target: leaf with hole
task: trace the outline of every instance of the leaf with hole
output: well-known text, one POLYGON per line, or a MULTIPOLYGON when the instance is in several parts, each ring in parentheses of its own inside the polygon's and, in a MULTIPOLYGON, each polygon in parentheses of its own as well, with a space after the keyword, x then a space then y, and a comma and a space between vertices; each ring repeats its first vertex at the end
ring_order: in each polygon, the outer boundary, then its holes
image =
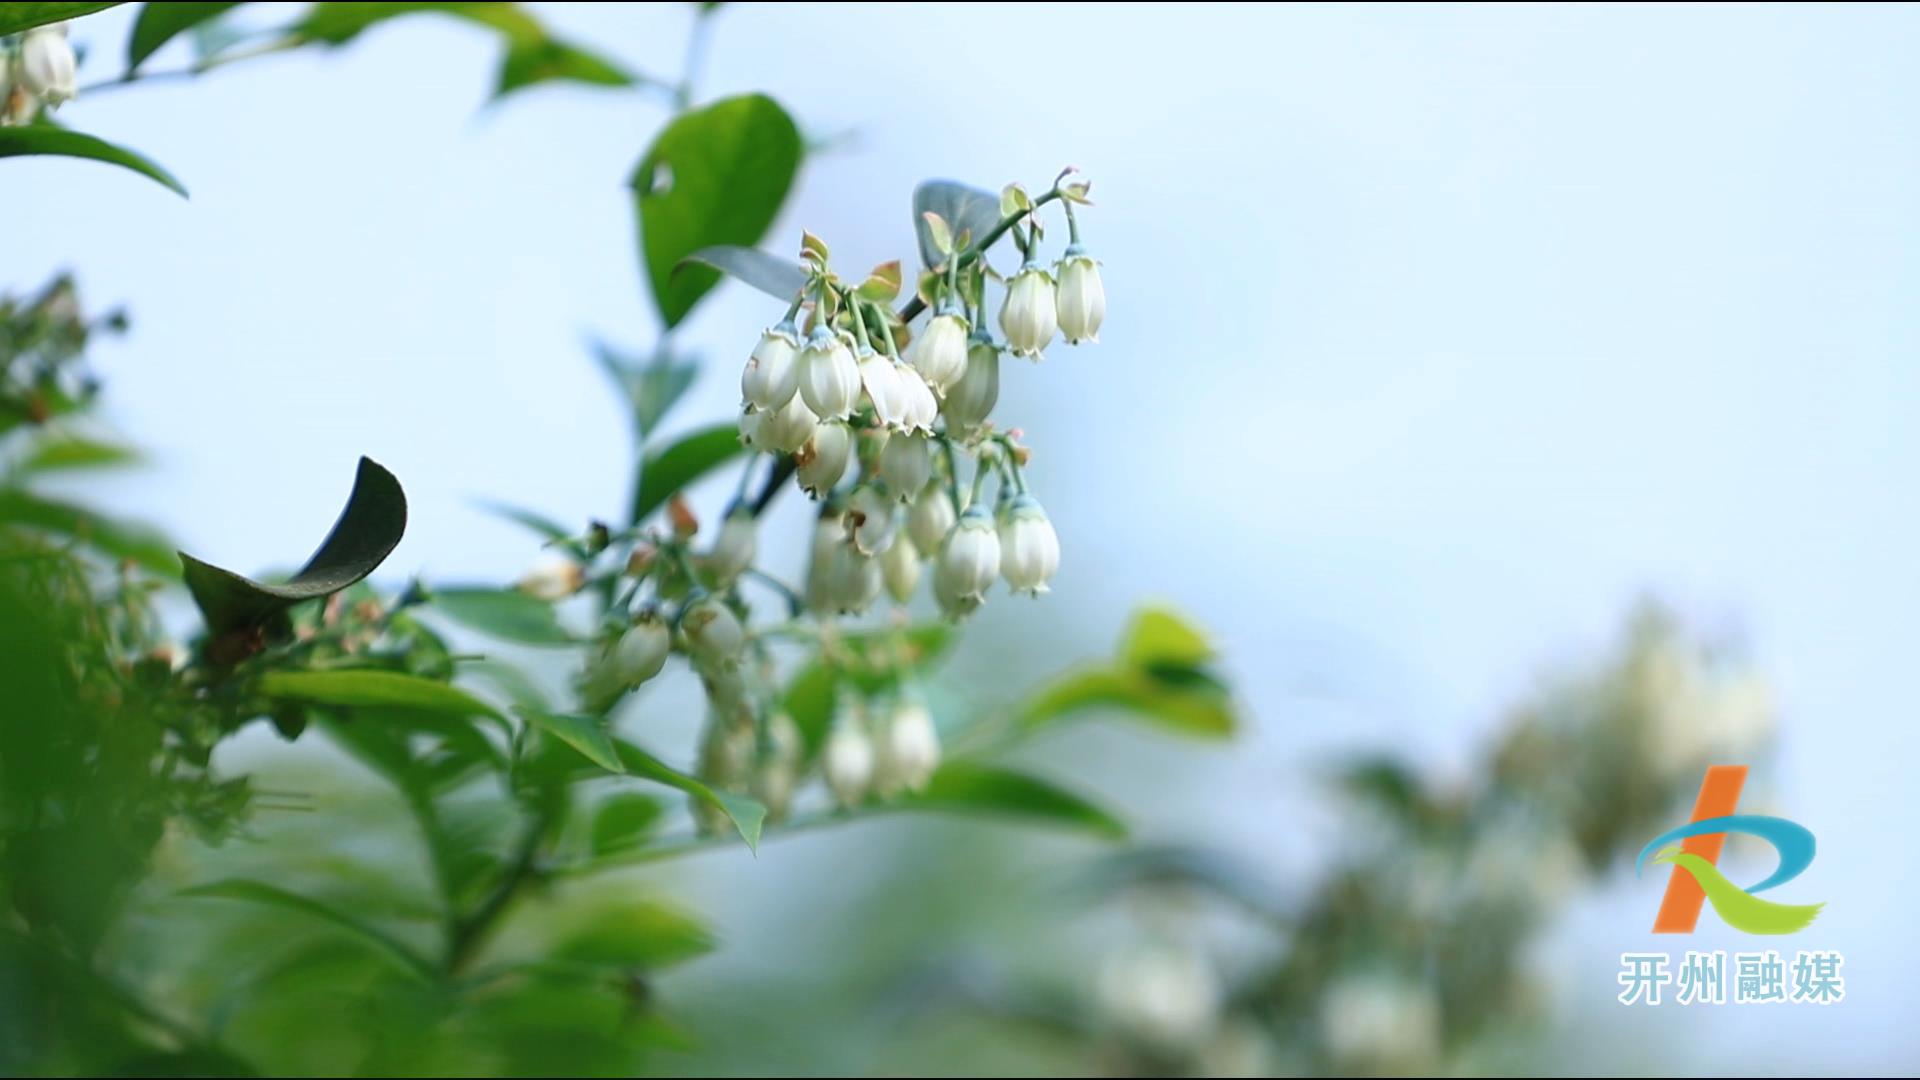
POLYGON ((391 552, 404 534, 407 513, 405 496, 393 473, 363 456, 345 508, 332 529, 305 565, 283 584, 264 584, 181 553, 186 583, 214 638, 243 633, 281 622, 291 606, 335 593, 366 578, 391 552))
POLYGON ((126 168, 154 180, 183 197, 187 195, 186 189, 170 172, 137 152, 84 133, 43 124, 34 124, 20 127, 0 127, 0 158, 26 156, 59 156, 98 161, 126 168))
POLYGON ((785 110, 768 96, 751 94, 729 98, 677 116, 655 139, 632 175, 643 260, 656 304, 667 327, 677 326, 718 282, 719 272, 702 265, 674 273, 689 255, 719 245, 754 246, 776 219, 797 174, 804 147, 798 129, 785 110))

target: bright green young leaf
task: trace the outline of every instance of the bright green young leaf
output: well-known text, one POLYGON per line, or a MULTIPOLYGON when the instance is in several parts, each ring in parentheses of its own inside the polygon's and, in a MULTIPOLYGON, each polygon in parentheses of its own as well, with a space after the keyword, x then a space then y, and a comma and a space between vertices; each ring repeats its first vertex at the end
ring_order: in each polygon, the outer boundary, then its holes
POLYGON ((587 927, 566 936, 555 949, 555 958, 564 962, 653 971, 685 962, 711 951, 717 942, 709 929, 687 913, 650 900, 624 903, 599 913, 587 927))
POLYGON ((596 856, 633 847, 650 834, 662 818, 665 809, 657 798, 637 793, 621 793, 602 802, 593 816, 590 838, 591 849, 596 856))
POLYGON ((563 646, 575 644, 577 640, 559 621, 553 604, 516 589, 482 587, 434 588, 431 593, 430 606, 457 622, 498 639, 534 645, 563 646))
POLYGON ((394 474, 363 456, 349 500, 336 524, 307 563, 284 584, 262 584, 181 553, 186 583, 209 628, 216 638, 265 626, 282 618, 292 605, 335 593, 366 578, 398 544, 405 530, 407 512, 405 496, 394 474))
POLYGON ((626 399, 630 407, 636 432, 644 440, 691 386, 698 372, 697 363, 678 359, 664 348, 645 364, 629 359, 604 343, 595 343, 594 350, 597 361, 626 399))
POLYGON ((684 257, 673 271, 677 276, 694 264, 702 264, 724 273, 772 297, 789 303, 806 286, 808 274, 800 264, 753 248, 734 245, 716 245, 695 251, 684 257))
POLYGON ((617 751, 628 772, 679 789, 726 814, 750 849, 757 849, 767 809, 756 800, 740 795, 716 790, 697 778, 673 768, 631 743, 616 741, 617 751))
POLYGON ((676 275, 675 270, 691 254, 716 245, 755 245, 774 222, 796 175, 804 148, 799 131, 784 109, 767 96, 752 94, 725 99, 677 117, 660 133, 635 170, 631 182, 637 205, 641 250, 656 304, 667 327, 676 326, 718 281, 718 272, 701 265, 676 275))
POLYGON ((129 448, 75 436, 42 439, 16 466, 21 474, 36 474, 48 472, 111 467, 133 464, 140 460, 139 452, 129 448))
POLYGON ((95 3, 0 3, 0 36, 11 35, 34 27, 77 18, 119 5, 117 2, 95 3))
POLYGON ((601 719, 581 714, 554 713, 522 707, 515 710, 516 714, 533 727, 571 747, 599 767, 613 773, 623 773, 628 771, 609 736, 601 719))
POLYGON ((389 708, 426 711, 453 715, 498 718, 500 713, 489 704, 448 683, 401 672, 372 669, 347 669, 311 671, 268 671, 259 677, 258 688, 267 698, 346 708, 389 708))
POLYGON ((13 523, 67 538, 110 558, 130 561, 150 572, 170 578, 177 577, 180 571, 179 560, 165 539, 142 527, 118 522, 87 509, 18 489, 0 489, 0 523, 13 523))
POLYGON ((906 810, 931 810, 957 813, 1013 817, 1040 824, 1049 824, 1089 831, 1110 839, 1123 839, 1127 831, 1124 824, 1110 813, 1092 803, 1045 780, 1003 769, 964 761, 953 761, 940 766, 923 792, 897 801, 893 806, 906 810))
POLYGON ((1117 667, 1085 668, 1062 676, 1029 699, 1021 713, 1022 724, 1032 730, 1076 714, 1102 709, 1124 712, 1177 733, 1210 738, 1230 737, 1236 724, 1230 696, 1216 684, 1174 685, 1145 671, 1117 667))
POLYGON ((638 524, 672 497, 706 474, 744 452, 737 426, 729 422, 714 425, 697 431, 662 449, 648 452, 641 464, 628 523, 638 524))
POLYGON ((235 3, 168 2, 142 4, 128 43, 127 68, 130 73, 173 38, 223 14, 240 5, 235 3))
POLYGON ((537 19, 516 4, 503 2, 374 3, 332 2, 314 4, 295 31, 300 39, 335 46, 343 46, 380 22, 418 14, 440 14, 482 26, 499 33, 506 49, 495 91, 496 97, 542 81, 562 80, 597 85, 625 86, 640 80, 605 59, 551 37, 537 19))
POLYGON ((531 42, 512 42, 503 61, 495 91, 496 99, 516 90, 543 82, 562 81, 601 86, 623 87, 633 85, 637 78, 610 61, 580 48, 549 38, 531 42))
POLYGON ((1170 609, 1154 606, 1137 610, 1122 645, 1121 662, 1137 667, 1200 667, 1215 658, 1216 653, 1203 631, 1170 609))
POLYGON ((83 133, 43 124, 0 128, 0 158, 20 156, 62 156, 99 161, 120 166, 146 176, 184 197, 188 194, 183 185, 162 167, 136 152, 83 133))
POLYGON ((923 263, 929 268, 945 261, 939 240, 934 234, 926 215, 933 214, 941 218, 948 230, 947 243, 950 247, 963 233, 977 241, 996 226, 1000 219, 1000 198, 997 194, 954 181, 936 179, 926 181, 916 187, 913 197, 913 212, 923 263))
POLYGON ((222 899, 258 904, 299 913, 331 924, 382 950, 425 979, 432 980, 437 976, 432 964, 394 937, 333 906, 264 882, 242 879, 226 879, 182 890, 176 895, 187 898, 222 899))

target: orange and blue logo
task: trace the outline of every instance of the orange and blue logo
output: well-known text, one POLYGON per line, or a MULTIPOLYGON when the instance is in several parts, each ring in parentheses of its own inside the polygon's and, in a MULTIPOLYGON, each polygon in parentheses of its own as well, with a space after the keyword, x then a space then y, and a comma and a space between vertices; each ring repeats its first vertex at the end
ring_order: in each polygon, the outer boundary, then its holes
POLYGON ((1747 770, 1745 766, 1713 766, 1708 769, 1688 823, 1657 836, 1642 849, 1636 861, 1636 875, 1649 860, 1672 865, 1673 869, 1652 931, 1656 933, 1692 933, 1704 903, 1710 903, 1725 924, 1744 933, 1776 935, 1797 932, 1810 924, 1825 904, 1794 905, 1775 903, 1754 895, 1793 880, 1810 865, 1816 848, 1813 834, 1802 825, 1777 817, 1736 813, 1747 770), (1719 870, 1717 862, 1728 833, 1739 833, 1764 839, 1776 849, 1780 862, 1771 876, 1742 890, 1719 870))

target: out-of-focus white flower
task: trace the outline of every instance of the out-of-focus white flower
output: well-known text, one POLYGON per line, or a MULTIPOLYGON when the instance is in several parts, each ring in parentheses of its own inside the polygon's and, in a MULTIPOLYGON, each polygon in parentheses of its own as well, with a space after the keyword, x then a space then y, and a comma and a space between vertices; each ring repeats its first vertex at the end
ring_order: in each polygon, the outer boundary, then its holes
MULTIPOLYGON (((752 778, 756 740, 750 706, 716 707, 709 715, 701 742, 697 772, 709 786, 726 791, 744 791, 752 778)), ((688 800, 699 833, 711 835, 725 832, 732 827, 728 815, 705 799, 697 796, 688 800)))
POLYGON ((838 709, 822 753, 824 777, 837 804, 844 808, 856 807, 864 800, 873 780, 875 757, 872 743, 864 728, 856 706, 844 703, 838 709))
POLYGON ((908 532, 916 548, 924 555, 938 555, 958 518, 951 495, 945 487, 936 483, 929 483, 919 491, 909 509, 907 523, 908 532))
POLYGON ((855 491, 850 508, 850 533, 854 547, 863 555, 876 555, 886 550, 893 541, 897 528, 897 507, 894 501, 884 496, 875 487, 867 486, 855 491))
POLYGON ((1440 1050, 1440 1005, 1435 993, 1426 986, 1401 977, 1369 973, 1341 977, 1323 993, 1320 1014, 1322 1039, 1329 1056, 1344 1066, 1382 1072, 1419 1072, 1433 1068, 1440 1050))
POLYGON ((875 774, 875 787, 882 797, 890 798, 903 792, 922 790, 930 779, 940 760, 940 746, 936 727, 930 711, 917 701, 900 701, 893 709, 884 727, 879 733, 879 751, 875 774))
POLYGON ((917 433, 892 433, 881 450, 879 469, 880 475, 892 497, 903 502, 911 499, 927 485, 932 473, 932 451, 927 437, 917 433))
POLYGON ((76 55, 67 37, 67 24, 63 22, 33 28, 25 33, 19 48, 18 71, 20 83, 51 108, 74 98, 76 91, 76 55))
POLYGON ((810 545, 806 586, 806 600, 809 610, 820 617, 836 611, 829 586, 828 575, 836 549, 847 542, 847 524, 844 512, 830 502, 823 509, 815 524, 810 545))
POLYGON ((1097 263, 1076 244, 1069 247, 1056 267, 1056 303, 1058 328, 1069 345, 1086 341, 1097 342, 1099 329, 1105 314, 1105 295, 1097 263))
POLYGON ((634 688, 655 677, 662 671, 671 648, 671 633, 657 614, 649 611, 642 614, 624 631, 614 645, 610 661, 618 678, 627 688, 634 688))
POLYGON ((857 614, 865 611, 879 595, 883 586, 882 568, 877 558, 858 549, 849 536, 837 544, 825 569, 825 596, 830 611, 842 614, 857 614))
POLYGON ((820 422, 816 426, 810 439, 796 454, 796 475, 800 486, 815 498, 823 497, 835 487, 844 475, 851 457, 852 436, 847 424, 836 422, 820 422))
POLYGON ((948 615, 955 618, 972 613, 984 602, 985 593, 1000 572, 1000 546, 992 519, 983 506, 975 505, 966 509, 945 541, 934 569, 934 590, 937 601, 948 615))
POLYGON ((548 602, 557 602, 571 596, 581 588, 585 580, 585 572, 580 564, 570 559, 555 558, 543 561, 531 569, 519 579, 516 587, 522 592, 548 602))
POLYGON ((1520 900, 1539 910, 1550 910, 1572 893, 1587 876, 1585 861, 1575 841, 1564 828, 1544 816, 1515 810, 1499 812, 1476 827, 1464 867, 1458 866, 1457 857, 1448 858, 1445 872, 1474 895, 1448 897, 1444 911, 1435 913, 1443 917, 1465 906, 1476 910, 1489 909, 1502 902, 1520 900))
POLYGON ((821 424, 801 395, 795 394, 783 405, 775 409, 745 414, 742 423, 743 432, 749 445, 761 451, 784 454, 795 453, 812 439, 821 424))
POLYGON ((799 358, 799 395, 814 415, 820 419, 846 420, 857 404, 861 388, 861 374, 851 349, 842 337, 822 326, 813 331, 799 358))
POLYGON ((887 592, 897 603, 904 604, 910 600, 917 587, 921 572, 921 559, 916 546, 909 536, 896 536, 886 552, 880 556, 883 580, 887 592))
POLYGON ((905 358, 937 393, 943 394, 964 374, 968 361, 969 325, 962 316, 949 312, 934 316, 918 337, 910 343, 905 358))
POLYGON ((1057 327, 1054 281, 1047 271, 1036 263, 1029 262, 1018 271, 1008 284, 1006 297, 1000 313, 1000 323, 1009 348, 1015 355, 1038 358, 1055 335, 1057 327))
POLYGON ((997 402, 1000 377, 1000 352, 997 346, 983 336, 976 336, 970 347, 967 367, 960 379, 948 388, 940 409, 947 419, 949 433, 967 439, 988 419, 997 402))
POLYGON ((917 371, 901 363, 897 369, 900 377, 901 393, 904 408, 901 427, 906 431, 931 434, 939 414, 939 405, 933 391, 917 371))
POLYGON ((790 321, 766 330, 752 351, 742 374, 742 397, 746 405, 759 410, 776 409, 786 404, 798 391, 800 372, 799 358, 800 343, 796 329, 790 321))
POLYGON ((1049 591, 1048 583, 1058 569, 1060 550, 1056 532, 1038 501, 1029 495, 1021 494, 1012 499, 1003 513, 998 530, 1000 545, 1000 569, 1012 592, 1038 595, 1049 591))
POLYGON ((1113 953, 1100 972, 1098 998, 1116 1027, 1163 1051, 1192 1048, 1211 1033, 1218 1019, 1222 994, 1219 977, 1209 959, 1198 950, 1168 943, 1135 944, 1113 953))
POLYGON ((760 747, 760 759, 755 770, 751 792, 767 808, 769 820, 782 820, 789 810, 797 779, 797 770, 801 749, 801 738, 797 726, 789 714, 778 710, 768 718, 765 736, 760 747))
POLYGON ((1636 666, 1637 690, 1646 706, 1642 712, 1651 728, 1647 749, 1651 767, 1668 774, 1690 774, 1717 759, 1739 760, 1750 756, 1770 739, 1776 726, 1771 690, 1763 679, 1751 672, 1717 666, 1674 628, 1663 629, 1636 666))
POLYGON ((732 508, 727 514, 706 562, 707 568, 720 588, 728 588, 752 565, 756 552, 757 523, 750 508, 743 503, 732 508))
POLYGON ((693 603, 681 616, 681 630, 687 651, 696 663, 721 670, 736 669, 745 643, 745 632, 738 618, 728 606, 717 598, 709 597, 693 603))
POLYGON ((899 365, 883 354, 868 350, 859 357, 858 368, 861 384, 880 424, 888 430, 905 430, 908 403, 899 365))

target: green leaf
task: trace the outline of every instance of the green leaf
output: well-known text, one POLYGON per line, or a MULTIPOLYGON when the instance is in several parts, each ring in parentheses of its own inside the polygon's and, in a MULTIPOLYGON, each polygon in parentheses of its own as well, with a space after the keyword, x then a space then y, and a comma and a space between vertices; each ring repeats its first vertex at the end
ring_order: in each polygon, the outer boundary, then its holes
POLYGON ((617 752, 600 718, 581 714, 553 713, 519 706, 514 712, 532 726, 570 746, 599 767, 613 773, 624 773, 628 771, 617 752))
POLYGON ((660 133, 635 170, 631 182, 637 205, 641 250, 656 304, 667 327, 678 325, 719 279, 717 271, 698 266, 676 275, 675 270, 687 256, 715 245, 755 245, 774 222, 797 173, 803 147, 799 131, 784 109, 767 96, 752 94, 725 99, 679 116, 660 133))
POLYGON ((939 214, 931 211, 927 211, 920 214, 924 227, 926 238, 931 247, 939 256, 942 261, 953 252, 953 236, 946 219, 939 214))
POLYGON ((407 512, 405 496, 395 476, 372 460, 363 456, 349 500, 337 522, 307 563, 284 584, 265 585, 181 553, 187 585, 211 632, 218 637, 269 625, 297 603, 335 593, 366 578, 390 553, 404 534, 407 512))
POLYGON ((998 815, 1089 831, 1111 839, 1124 839, 1127 829, 1115 816, 1085 799, 1038 778, 992 766, 954 760, 939 767, 923 792, 899 800, 892 806, 906 810, 929 810, 969 814, 998 815))
POLYGON ((477 586, 469 587, 435 588, 431 591, 430 606, 462 625, 500 639, 534 645, 563 646, 576 644, 577 640, 559 621, 552 603, 518 590, 477 586))
POLYGON ((588 927, 566 936, 555 948, 555 958, 566 962, 617 967, 624 969, 658 970, 690 960, 711 951, 717 942, 708 927, 681 910, 651 901, 627 902, 598 915, 588 927))
POLYGON ((882 304, 889 304, 898 297, 902 284, 902 269, 900 263, 896 260, 876 266, 869 276, 856 290, 862 299, 882 304))
POLYGON ((372 669, 348 669, 313 671, 270 671, 258 677, 259 692, 270 698, 330 706, 413 709, 462 716, 501 717, 497 709, 461 689, 444 682, 400 672, 372 669))
MULTIPOLYGON (((80 132, 43 124, 0 128, 0 158, 19 156, 62 156, 99 161, 120 166, 146 176, 184 197, 188 194, 183 185, 165 169, 137 152, 80 132)), ((33 7, 86 5, 23 5, 33 7)))
POLYGON ((132 464, 140 460, 140 453, 129 448, 74 436, 63 436, 43 439, 15 466, 21 474, 35 474, 56 471, 110 467, 132 464))
POLYGON ((430 981, 437 977, 432 964, 394 937, 330 905, 264 882, 244 879, 227 879, 185 889, 175 895, 186 898, 224 899, 257 904, 300 913, 329 923, 354 935, 364 942, 375 946, 402 962, 406 967, 430 981))
POLYGON ((569 530, 552 519, 531 510, 496 501, 483 501, 478 504, 480 509, 521 525, 551 541, 568 540, 572 534, 569 530))
POLYGON ((1200 667, 1218 655, 1203 631, 1170 609, 1159 607, 1145 607, 1136 612, 1122 645, 1120 661, 1134 667, 1200 667))
POLYGON ((916 186, 913 197, 913 211, 921 255, 925 266, 932 267, 942 263, 945 258, 926 216, 930 213, 942 219, 948 230, 949 247, 956 237, 967 234, 976 239, 983 237, 1000 222, 1000 196, 990 192, 951 180, 933 179, 916 186))
POLYGON ((649 452, 641 463, 628 523, 637 525, 656 509, 704 475, 744 452, 737 426, 731 423, 722 423, 699 430, 662 449, 649 452))
POLYGON ((564 81, 590 85, 619 87, 635 85, 637 78, 605 58, 557 40, 544 37, 537 41, 512 41, 503 61, 495 91, 496 99, 519 89, 549 81, 564 81))
POLYGON ((602 802, 593 817, 590 840, 592 852, 597 856, 632 847, 649 835, 661 819, 664 809, 660 801, 653 797, 636 793, 621 793, 602 802))
POLYGON ((1063 676, 1031 697, 1021 712, 1022 725, 1032 730, 1084 711, 1104 708, 1124 712, 1180 734, 1222 739, 1234 733, 1235 719, 1230 696, 1216 684, 1185 686, 1172 684, 1149 672, 1123 668, 1086 668, 1063 676))
POLYGON ((717 245, 700 249, 689 254, 676 265, 674 273, 678 275, 689 266, 701 264, 727 274, 772 297, 789 302, 803 290, 809 277, 807 271, 799 264, 754 248, 732 245, 717 245))
POLYGON ((173 38, 225 13, 240 5, 236 3, 167 2, 142 4, 128 43, 127 68, 130 73, 173 38))
POLYGON ((698 364, 680 360, 664 349, 656 352, 652 359, 642 364, 627 358, 605 343, 594 343, 595 358, 629 403, 637 434, 644 440, 689 389, 698 373, 698 364))
POLYGON ((104 3, 0 3, 0 36, 11 35, 34 27, 85 16, 118 5, 117 1, 104 3))
POLYGON ((616 740, 617 751, 628 772, 678 789, 703 801, 726 814, 750 849, 757 849, 767 809, 755 799, 714 789, 699 779, 671 767, 633 744, 616 740))
POLYGON ((518 668, 496 660, 484 659, 462 659, 459 670, 474 674, 489 682, 515 706, 545 711, 551 707, 546 693, 530 678, 518 668))
POLYGON ((86 547, 114 559, 127 560, 150 572, 170 578, 179 577, 180 562, 165 538, 145 528, 116 521, 83 508, 18 489, 0 489, 0 524, 15 524, 69 538, 86 547))

